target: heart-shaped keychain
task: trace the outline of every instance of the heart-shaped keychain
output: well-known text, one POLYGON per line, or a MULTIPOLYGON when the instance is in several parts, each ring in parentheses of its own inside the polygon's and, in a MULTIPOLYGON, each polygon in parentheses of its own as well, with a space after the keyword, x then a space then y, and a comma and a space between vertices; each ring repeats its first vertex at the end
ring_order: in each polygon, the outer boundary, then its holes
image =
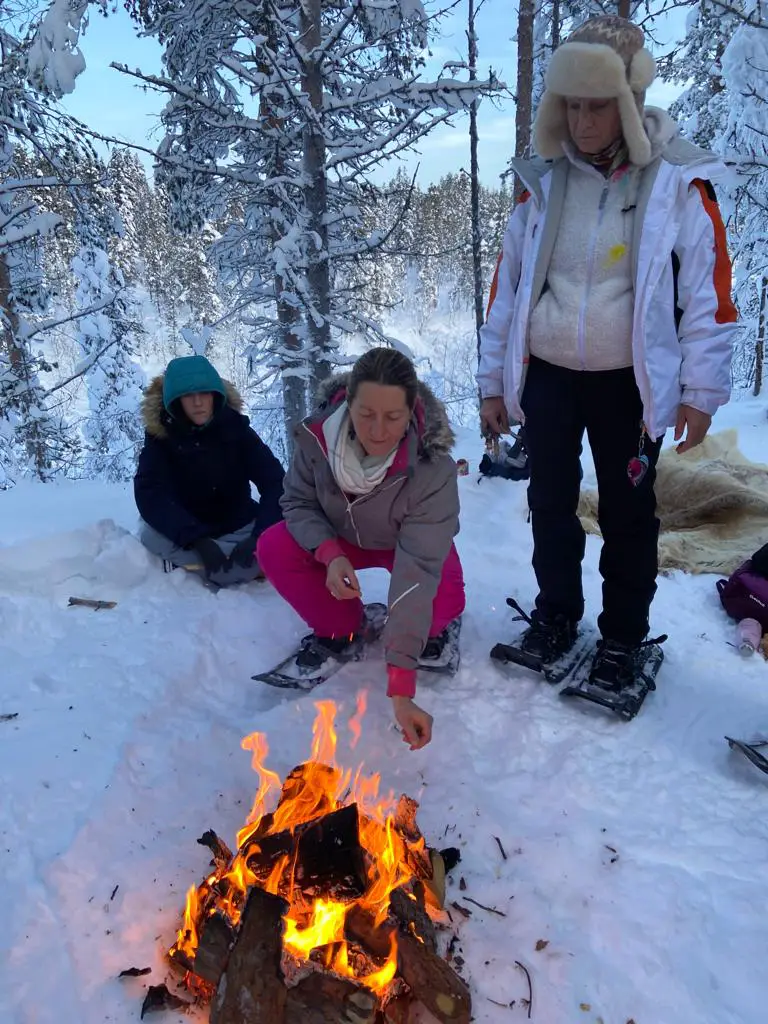
POLYGON ((627 466, 627 475, 633 487, 638 487, 646 475, 650 465, 649 460, 644 451, 646 436, 645 426, 641 424, 641 431, 638 449, 638 454, 630 459, 627 466))
POLYGON ((637 487, 643 480, 649 468, 649 462, 648 458, 645 454, 641 454, 630 459, 627 468, 627 475, 633 487, 637 487))

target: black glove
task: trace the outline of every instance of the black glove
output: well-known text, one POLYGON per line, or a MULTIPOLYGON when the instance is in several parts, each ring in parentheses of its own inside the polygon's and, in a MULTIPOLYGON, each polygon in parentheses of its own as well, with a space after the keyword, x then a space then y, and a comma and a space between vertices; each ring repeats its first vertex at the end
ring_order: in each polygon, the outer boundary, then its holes
POLYGON ((205 537, 195 542, 193 549, 199 556, 203 564, 207 576, 229 568, 229 561, 220 547, 213 538, 205 537))
POLYGON ((755 573, 768 579, 768 542, 751 556, 751 568, 755 573))
POLYGON ((245 569, 252 567, 255 561, 255 556, 256 538, 250 534, 249 536, 237 543, 230 554, 230 560, 233 565, 239 566, 245 569))

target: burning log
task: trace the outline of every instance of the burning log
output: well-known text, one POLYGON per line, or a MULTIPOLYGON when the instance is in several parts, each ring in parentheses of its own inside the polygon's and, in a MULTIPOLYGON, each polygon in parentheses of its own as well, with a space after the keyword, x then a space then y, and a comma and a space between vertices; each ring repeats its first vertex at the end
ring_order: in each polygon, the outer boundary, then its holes
POLYGON ((375 994, 357 984, 326 973, 312 973, 288 991, 284 1024, 374 1024, 378 1005, 378 1000, 375 994))
POLYGON ((399 799, 393 817, 393 827, 404 841, 407 861, 414 874, 419 878, 426 879, 431 877, 432 867, 424 838, 416 821, 416 815, 419 805, 416 800, 404 794, 399 799))
POLYGON ((246 865, 259 877, 268 874, 281 857, 291 857, 294 879, 306 888, 321 885, 327 888, 344 886, 351 895, 363 893, 368 885, 364 857, 359 838, 359 818, 357 804, 352 804, 329 813, 318 819, 298 825, 295 829, 263 836, 245 851, 246 865))
POLYGON ((413 998, 409 995, 401 995, 389 1001, 382 1011, 383 1024, 409 1024, 411 1017, 411 1011, 413 1004, 413 998))
POLYGON ((415 999, 423 1004, 441 1024, 469 1024, 471 1017, 471 997, 467 986, 446 961, 439 957, 416 938, 409 935, 399 935, 398 940, 398 971, 410 989, 415 999))
POLYGON ((337 769, 325 764, 305 762, 295 767, 288 775, 283 784, 275 815, 277 817, 282 807, 287 803, 295 804, 307 801, 311 808, 310 817, 315 818, 329 813, 336 808, 332 799, 342 775, 337 769), (316 798, 319 790, 320 799, 316 798))
POLYGON ((374 915, 360 906, 352 905, 347 911, 345 918, 345 934, 348 940, 357 943, 370 955, 377 958, 385 957, 391 947, 391 937, 395 927, 392 922, 388 921, 376 926, 374 915))
POLYGON ((394 815, 394 826, 397 832, 412 845, 418 844, 423 838, 416 819, 419 803, 414 799, 404 794, 399 798, 394 815))
POLYGON ((288 908, 286 901, 254 886, 249 893, 241 919, 239 935, 225 971, 221 978, 211 1007, 210 1024, 279 1024, 284 1021, 287 993, 281 968, 283 918, 288 908))
MULTIPOLYGON (((418 930, 420 922, 419 915, 409 909, 420 905, 398 890, 395 903, 403 912, 408 933, 399 932, 397 936, 398 972, 409 987, 414 999, 421 1002, 441 1024, 470 1024, 471 999, 468 988, 446 961, 437 955, 434 928, 431 922, 426 930, 431 939, 422 940, 418 930)), ((348 912, 345 924, 350 939, 357 942, 373 955, 378 957, 386 954, 395 926, 390 922, 375 928, 372 919, 356 907, 354 912, 348 912)))
POLYGON ((390 894, 390 911, 398 921, 403 931, 416 936, 434 953, 437 948, 437 942, 434 925, 427 912, 424 900, 424 888, 422 883, 416 880, 410 888, 401 887, 390 894))
MULTIPOLYGON (((426 911, 422 900, 408 887, 402 887, 390 893, 390 916, 386 921, 377 925, 373 914, 358 905, 352 905, 346 913, 345 922, 345 934, 350 941, 357 943, 372 956, 378 958, 386 957, 391 947, 392 936, 397 924, 402 932, 414 935, 432 952, 436 952, 437 944, 434 926, 426 911)), ((420 883, 416 882, 413 887, 418 892, 420 883)))
POLYGON ((210 850, 214 859, 214 864, 218 867, 227 867, 232 860, 233 855, 227 844, 212 830, 207 830, 197 841, 198 844, 210 850))
POLYGON ((341 777, 338 770, 328 765, 312 762, 305 762, 295 767, 286 778, 283 784, 275 812, 264 814, 247 832, 246 845, 276 831, 291 831, 297 820, 297 808, 301 808, 298 821, 310 822, 335 810, 337 805, 328 796, 334 792, 341 777))
POLYGON ((415 1005, 426 1007, 440 1024, 469 1024, 470 999, 466 984, 437 953, 437 936, 429 911, 444 902, 446 855, 428 849, 416 821, 417 802, 403 795, 395 808, 391 798, 379 798, 379 777, 348 774, 335 766, 334 705, 322 701, 315 731, 312 760, 297 766, 283 782, 263 765, 269 748, 262 733, 245 738, 243 747, 252 751, 260 786, 246 825, 238 834, 235 855, 212 830, 197 840, 213 854, 214 865, 200 885, 189 890, 183 921, 169 958, 187 971, 186 984, 207 999, 215 989, 209 1024, 406 1024, 415 1005), (267 803, 279 795, 275 809, 267 812, 267 803))
POLYGON ((235 941, 236 935, 235 930, 230 922, 222 912, 217 910, 203 918, 200 926, 197 946, 193 959, 180 950, 173 950, 172 960, 213 986, 217 985, 227 965, 231 949, 235 941))

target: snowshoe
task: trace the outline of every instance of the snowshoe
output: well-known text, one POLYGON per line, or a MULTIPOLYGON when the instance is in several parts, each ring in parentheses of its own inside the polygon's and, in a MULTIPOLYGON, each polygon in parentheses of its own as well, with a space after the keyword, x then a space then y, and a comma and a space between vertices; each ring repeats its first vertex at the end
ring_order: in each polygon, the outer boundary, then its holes
POLYGON ((600 641, 591 664, 582 666, 582 670, 559 694, 564 697, 578 697, 608 709, 627 721, 633 719, 640 710, 648 693, 656 688, 655 680, 664 658, 663 651, 660 646, 667 638, 665 634, 630 649, 600 641))
POLYGON ((513 644, 495 644, 490 653, 491 659, 504 666, 511 665, 525 668, 537 673, 552 685, 558 684, 578 670, 591 654, 594 644, 594 637, 591 631, 579 632, 576 625, 561 616, 551 622, 544 620, 535 612, 529 617, 514 599, 507 598, 507 604, 519 613, 512 621, 525 621, 529 626, 513 644))
POLYGON ((364 659, 368 646, 377 640, 383 630, 387 615, 387 608, 384 604, 373 603, 365 606, 363 623, 360 632, 347 639, 329 640, 309 634, 302 639, 298 648, 271 670, 251 677, 255 681, 263 682, 274 687, 310 691, 333 676, 347 663, 364 659))
POLYGON ((768 740, 762 739, 758 739, 748 742, 735 739, 725 736, 730 748, 741 753, 748 758, 750 762, 763 772, 768 774, 768 758, 765 754, 760 752, 760 748, 768 748, 768 740))
POLYGON ((427 642, 418 663, 417 670, 433 674, 452 676, 458 671, 460 660, 460 638, 462 623, 462 616, 455 618, 437 637, 430 638, 427 642))

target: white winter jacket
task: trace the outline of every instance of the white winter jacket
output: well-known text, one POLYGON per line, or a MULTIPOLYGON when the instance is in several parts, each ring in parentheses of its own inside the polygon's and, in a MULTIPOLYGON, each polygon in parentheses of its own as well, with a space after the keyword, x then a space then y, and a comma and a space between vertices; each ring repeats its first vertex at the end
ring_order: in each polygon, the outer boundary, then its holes
MULTIPOLYGON (((651 438, 660 437, 675 421, 680 402, 712 415, 730 396, 730 368, 736 311, 731 300, 731 266, 725 246, 725 232, 710 182, 724 170, 717 157, 677 137, 667 142, 649 166, 638 173, 634 229, 631 255, 634 287, 633 364, 643 404, 645 425, 651 438)), ((503 396, 511 417, 524 420, 520 402, 528 357, 528 327, 531 313, 542 292, 558 226, 568 170, 568 157, 551 162, 518 160, 512 164, 531 194, 515 207, 509 220, 492 290, 487 320, 482 329, 478 383, 483 397, 503 396)), ((651 118, 667 118, 662 111, 649 110, 651 118)), ((585 223, 585 245, 591 226, 585 223)))

